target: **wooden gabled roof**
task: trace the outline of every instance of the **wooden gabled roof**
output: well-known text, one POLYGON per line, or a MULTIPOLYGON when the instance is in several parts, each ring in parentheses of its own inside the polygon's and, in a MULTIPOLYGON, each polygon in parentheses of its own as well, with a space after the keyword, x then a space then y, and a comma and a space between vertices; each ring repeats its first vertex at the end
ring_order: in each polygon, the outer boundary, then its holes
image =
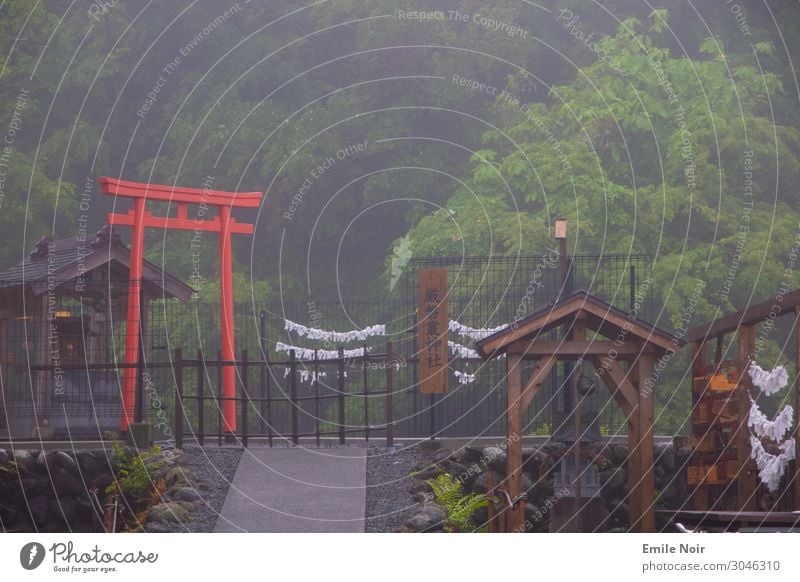
POLYGON ((525 318, 502 330, 477 342, 476 347, 480 355, 486 358, 505 352, 514 342, 539 338, 546 339, 545 332, 564 325, 572 325, 576 315, 581 314, 584 318, 587 328, 595 331, 612 340, 622 333, 626 339, 635 339, 660 351, 676 350, 685 345, 684 341, 661 329, 621 310, 584 290, 578 290, 552 305, 541 308, 525 318))
MULTIPOLYGON (((87 242, 80 242, 74 237, 68 239, 54 240, 44 236, 36 243, 36 247, 21 263, 0 272, 0 290, 22 287, 30 287, 35 295, 46 293, 50 284, 54 283, 58 287, 101 267, 111 264, 119 271, 127 274, 130 263, 130 249, 124 245, 114 231, 107 225, 96 234, 93 240, 89 237, 87 242)), ((167 297, 173 297, 185 302, 191 299, 194 289, 149 261, 143 260, 143 283, 155 290, 159 290, 167 297)))

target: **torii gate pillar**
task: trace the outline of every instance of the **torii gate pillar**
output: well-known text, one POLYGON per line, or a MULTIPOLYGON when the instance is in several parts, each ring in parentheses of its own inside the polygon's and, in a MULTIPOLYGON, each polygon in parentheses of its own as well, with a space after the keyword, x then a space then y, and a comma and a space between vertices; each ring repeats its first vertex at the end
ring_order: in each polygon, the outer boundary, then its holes
MULTIPOLYGON (((135 408, 137 368, 139 357, 141 314, 140 294, 142 285, 144 245, 144 231, 146 227, 166 229, 191 230, 195 232, 214 232, 219 233, 221 325, 221 352, 224 361, 231 362, 235 360, 231 234, 253 234, 253 225, 236 222, 231 216, 231 208, 258 208, 264 193, 258 192, 239 193, 205 189, 181 188, 172 186, 125 181, 102 176, 98 181, 104 194, 132 198, 135 206, 126 214, 108 214, 108 224, 132 226, 131 257, 128 296, 125 363, 120 431, 125 432, 132 421, 135 408), (144 207, 148 200, 167 202, 177 205, 176 217, 155 217, 144 207), (188 219, 189 204, 218 207, 218 215, 210 220, 188 219)), ((223 367, 222 381, 224 432, 231 434, 236 432, 235 368, 230 364, 223 367)))

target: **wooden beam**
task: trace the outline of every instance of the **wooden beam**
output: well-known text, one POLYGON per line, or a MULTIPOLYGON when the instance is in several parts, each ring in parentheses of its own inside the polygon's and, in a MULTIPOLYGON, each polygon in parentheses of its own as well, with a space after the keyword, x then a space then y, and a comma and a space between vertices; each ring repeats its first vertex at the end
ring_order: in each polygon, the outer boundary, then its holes
POLYGON ((687 334, 688 341, 694 341, 713 338, 725 333, 734 332, 741 326, 752 325, 763 321, 770 317, 771 313, 777 312, 777 316, 787 315, 793 313, 795 308, 800 307, 800 289, 785 293, 779 305, 772 299, 724 316, 707 323, 697 326, 689 330, 687 334))
MULTIPOLYGON (((478 351, 484 356, 488 356, 499 349, 524 337, 531 335, 531 330, 525 325, 520 325, 518 328, 501 334, 494 338, 490 337, 477 344, 478 351)), ((568 302, 560 305, 554 305, 552 309, 546 313, 541 315, 536 325, 536 330, 533 332, 538 336, 544 336, 545 332, 554 327, 560 326, 564 323, 563 318, 575 310, 574 302, 568 302)))
POLYGON ((533 373, 522 391, 520 402, 522 414, 529 407, 541 385, 545 382, 553 367, 558 362, 558 357, 555 353, 539 361, 534 369, 533 373))
POLYGON ((638 404, 639 399, 635 388, 631 380, 632 370, 625 371, 620 367, 618 362, 613 360, 604 360, 597 363, 596 366, 601 365, 605 371, 604 378, 608 377, 613 384, 615 392, 619 392, 625 400, 631 412, 638 404))
POLYGON ((794 319, 795 347, 795 374, 793 386, 795 394, 795 408, 797 421, 795 423, 795 441, 796 445, 795 464, 795 472, 793 477, 794 511, 800 511, 800 307, 795 307, 794 319))
POLYGON ((640 438, 640 416, 638 410, 638 401, 628 418, 628 454, 627 463, 629 519, 629 531, 634 532, 641 531, 642 519, 642 506, 641 483, 640 475, 641 471, 640 438))
MULTIPOLYGON (((603 374, 598 374, 606 385, 615 401, 626 416, 627 418, 632 414, 633 408, 630 401, 628 399, 611 376, 607 374, 604 369, 603 374)), ((599 357, 592 357, 588 359, 598 371, 603 368, 599 357)))
MULTIPOLYGON (((516 499, 522 494, 522 409, 521 405, 522 385, 522 359, 516 355, 509 355, 506 362, 507 368, 507 395, 506 428, 507 449, 506 456, 506 489, 511 499, 516 499)), ((521 531, 524 521, 524 502, 520 502, 516 509, 512 508, 506 509, 505 513, 507 517, 505 531, 510 532, 521 531)))
MULTIPOLYGON (((640 443, 639 451, 640 465, 640 474, 641 524, 639 531, 650 533, 655 533, 655 513, 654 448, 654 391, 645 387, 644 382, 640 382, 638 393, 639 397, 640 443)), ((640 379, 652 378, 653 362, 651 354, 643 354, 636 363, 640 379)))
MULTIPOLYGON (((692 434, 694 434, 694 428, 696 423, 695 419, 701 412, 698 408, 700 398, 706 387, 705 375, 707 366, 707 350, 705 341, 694 341, 692 344, 692 360, 691 364, 692 374, 692 434)), ((690 495, 693 509, 699 511, 704 511, 709 509, 709 486, 702 483, 695 485, 690 495)))
POLYGON ((739 425, 733 438, 737 448, 738 466, 737 477, 738 509, 742 511, 754 511, 756 506, 755 500, 756 480, 755 472, 751 470, 750 463, 751 448, 749 437, 750 433, 747 425, 752 382, 748 370, 755 351, 755 325, 743 325, 739 330, 738 359, 738 365, 740 376, 737 388, 736 387, 739 421, 739 425))
POLYGON ((521 339, 508 347, 507 353, 529 356, 545 356, 557 353, 560 359, 572 359, 593 356, 606 356, 614 353, 627 356, 635 356, 649 349, 633 342, 626 342, 619 346, 614 343, 616 342, 600 340, 595 341, 577 340, 549 341, 541 340, 534 340, 530 342, 521 339))

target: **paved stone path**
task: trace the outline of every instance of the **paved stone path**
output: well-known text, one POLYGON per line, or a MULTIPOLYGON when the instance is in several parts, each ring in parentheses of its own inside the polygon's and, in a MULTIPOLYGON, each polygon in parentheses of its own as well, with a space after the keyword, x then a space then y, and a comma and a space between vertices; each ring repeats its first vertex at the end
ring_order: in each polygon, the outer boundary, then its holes
POLYGON ((216 524, 215 532, 363 532, 366 500, 366 449, 356 448, 272 448, 266 447, 248 447, 244 452, 216 524))

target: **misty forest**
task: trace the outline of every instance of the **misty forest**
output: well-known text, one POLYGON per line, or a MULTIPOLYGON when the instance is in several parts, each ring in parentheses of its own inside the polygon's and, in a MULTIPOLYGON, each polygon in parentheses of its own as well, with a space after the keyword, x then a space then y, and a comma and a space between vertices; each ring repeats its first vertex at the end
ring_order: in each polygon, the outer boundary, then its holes
MULTIPOLYGON (((800 13, 794 0, 707 2, 617 0, 511 1, 443 0, 406 3, 384 0, 172 2, 52 0, 36 3, 14 0, 0 4, 0 103, 0 126, 5 137, 0 164, 0 268, 19 264, 43 234, 62 239, 100 229, 110 211, 127 211, 127 206, 97 191, 98 176, 189 187, 265 193, 261 208, 240 212, 255 228, 254 236, 234 238, 234 289, 237 303, 389 298, 403 294, 401 262, 409 258, 541 255, 551 248, 553 219, 567 218, 570 254, 648 254, 653 268, 646 294, 654 306, 651 323, 675 332, 775 295, 787 283, 787 265, 797 253, 800 222, 800 86, 794 68, 800 56, 800 13)), ((193 286, 198 303, 219 300, 217 239, 152 229, 145 235, 146 258, 193 286)), ((690 397, 685 367, 690 355, 684 349, 664 373, 672 386, 657 401, 660 430, 685 432, 690 397)), ((782 333, 774 333, 763 350, 770 365, 785 362, 782 333)), ((359 326, 384 322, 360 318, 359 326)))

